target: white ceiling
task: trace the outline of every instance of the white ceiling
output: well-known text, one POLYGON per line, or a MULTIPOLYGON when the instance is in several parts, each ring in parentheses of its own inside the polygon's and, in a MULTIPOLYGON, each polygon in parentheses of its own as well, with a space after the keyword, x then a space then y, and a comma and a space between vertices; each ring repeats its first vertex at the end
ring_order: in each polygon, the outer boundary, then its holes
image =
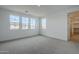
POLYGON ((30 15, 31 14, 37 16, 44 16, 51 13, 51 12, 54 13, 59 11, 63 9, 69 9, 67 8, 77 7, 73 5, 40 5, 42 6, 34 5, 1 5, 0 7, 3 8, 5 8, 11 10, 20 12, 25 13, 25 11, 28 11, 30 15))

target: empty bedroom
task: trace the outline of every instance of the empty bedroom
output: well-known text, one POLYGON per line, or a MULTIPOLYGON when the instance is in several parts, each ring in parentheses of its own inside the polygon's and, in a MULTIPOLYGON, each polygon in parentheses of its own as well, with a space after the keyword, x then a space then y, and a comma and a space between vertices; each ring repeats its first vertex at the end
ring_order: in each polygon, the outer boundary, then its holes
POLYGON ((79 5, 0 5, 0 54, 79 54, 79 5))

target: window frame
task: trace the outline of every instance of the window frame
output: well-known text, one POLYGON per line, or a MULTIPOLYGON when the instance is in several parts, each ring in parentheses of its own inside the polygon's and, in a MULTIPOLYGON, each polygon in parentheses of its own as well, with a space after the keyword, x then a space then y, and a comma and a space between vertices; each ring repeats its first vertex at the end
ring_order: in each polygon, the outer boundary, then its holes
POLYGON ((17 30, 21 27, 19 25, 20 21, 20 17, 15 15, 9 15, 9 19, 10 25, 10 30, 17 30), (12 28, 13 25, 14 28, 12 28), (17 28, 16 26, 17 23, 17 28), (13 23, 13 24, 12 25, 12 23, 13 23))
POLYGON ((21 24, 22 28, 20 29, 25 30, 29 29, 29 17, 22 17, 21 18, 21 22, 22 26, 21 24), (26 19, 25 27, 27 27, 27 28, 23 28, 23 19, 22 18, 24 18, 24 21, 26 19))
POLYGON ((47 21, 46 18, 42 18, 41 21, 41 27, 42 29, 46 29, 47 27, 46 23, 47 25, 47 21))
POLYGON ((34 18, 30 18, 30 29, 36 29, 36 19, 34 18))

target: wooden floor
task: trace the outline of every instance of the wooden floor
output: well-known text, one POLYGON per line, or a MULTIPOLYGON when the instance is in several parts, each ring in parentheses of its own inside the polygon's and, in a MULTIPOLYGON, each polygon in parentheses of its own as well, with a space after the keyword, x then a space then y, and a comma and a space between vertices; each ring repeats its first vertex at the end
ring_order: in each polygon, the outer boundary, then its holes
POLYGON ((79 44, 79 34, 76 34, 71 37, 71 41, 76 42, 78 42, 79 44))

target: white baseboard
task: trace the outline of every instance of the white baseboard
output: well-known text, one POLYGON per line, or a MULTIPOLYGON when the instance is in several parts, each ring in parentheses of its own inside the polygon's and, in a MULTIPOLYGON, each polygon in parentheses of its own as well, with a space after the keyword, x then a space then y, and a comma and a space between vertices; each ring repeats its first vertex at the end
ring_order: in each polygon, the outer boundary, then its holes
POLYGON ((0 41, 0 43, 12 41, 19 40, 23 39, 28 38, 39 36, 39 34, 34 35, 25 37, 21 37, 9 40, 0 41))
POLYGON ((42 36, 47 37, 53 39, 65 41, 69 41, 67 40, 65 40, 53 37, 47 36, 49 35, 39 34, 42 36))

